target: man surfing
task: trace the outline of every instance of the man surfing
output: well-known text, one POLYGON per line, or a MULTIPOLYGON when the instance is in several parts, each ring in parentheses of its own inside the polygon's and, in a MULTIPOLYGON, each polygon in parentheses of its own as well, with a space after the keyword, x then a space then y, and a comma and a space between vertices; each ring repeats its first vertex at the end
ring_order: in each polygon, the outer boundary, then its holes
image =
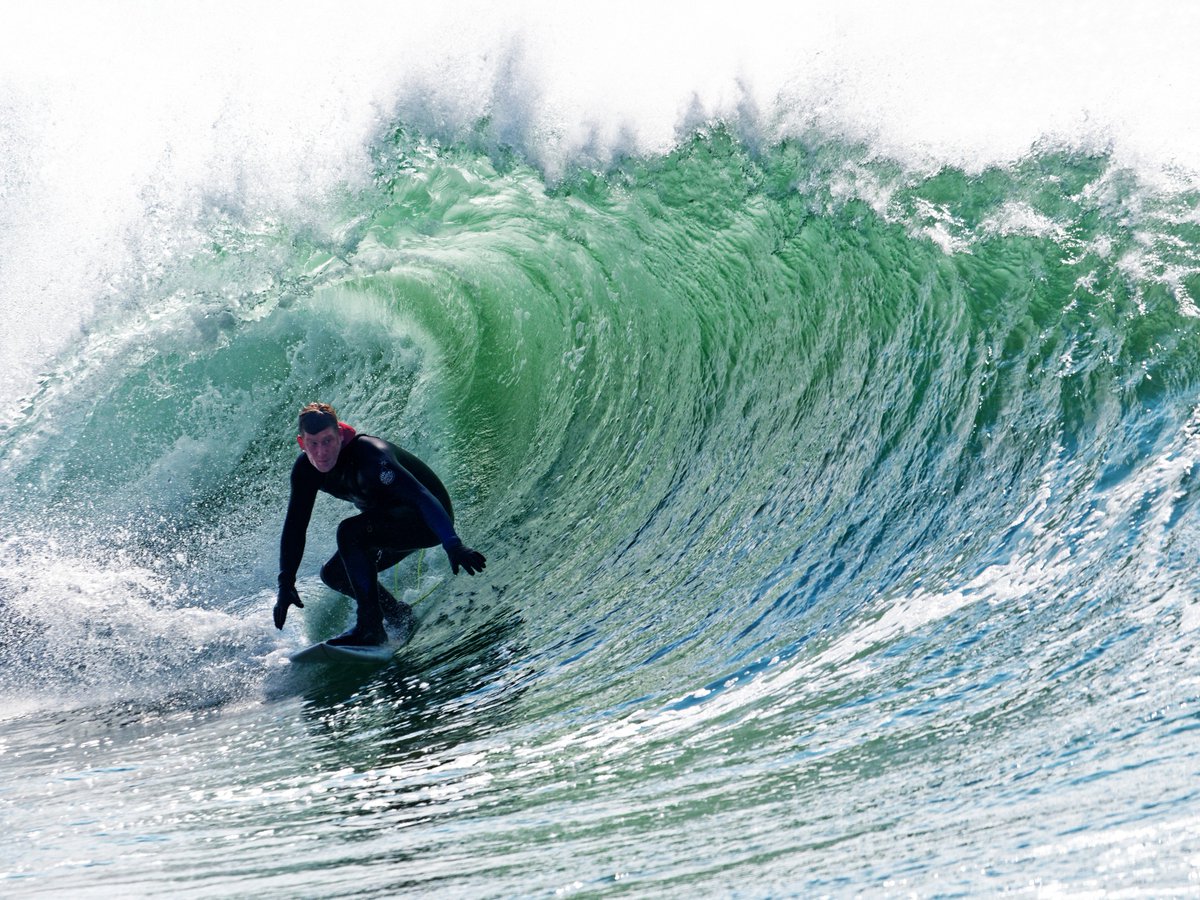
POLYGON ((375 646, 387 642, 384 620, 399 630, 411 630, 412 608, 391 595, 378 581, 378 574, 417 550, 442 544, 456 575, 461 567, 471 575, 486 568, 484 555, 464 545, 453 528, 453 510, 448 493, 436 474, 418 458, 385 440, 358 433, 339 419, 332 406, 314 402, 300 410, 297 439, 302 451, 291 469, 289 501, 281 538, 278 599, 274 609, 274 625, 282 630, 290 606, 304 607, 294 586, 317 493, 321 491, 354 504, 361 512, 342 521, 337 528, 337 553, 321 568, 321 580, 331 588, 356 599, 357 617, 355 627, 325 643, 337 646, 375 646))

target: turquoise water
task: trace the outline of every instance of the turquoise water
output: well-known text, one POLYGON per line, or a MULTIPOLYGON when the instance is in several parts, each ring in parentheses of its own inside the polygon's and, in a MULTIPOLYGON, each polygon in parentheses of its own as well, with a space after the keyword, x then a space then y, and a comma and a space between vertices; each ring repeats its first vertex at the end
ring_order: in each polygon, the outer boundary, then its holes
POLYGON ((815 131, 788 140, 750 141, 718 123, 694 131, 672 149, 547 178, 480 125, 475 139, 445 141, 395 120, 373 142, 368 176, 298 213, 206 206, 169 254, 134 256, 87 324, 0 433, 2 695, 0 889, 5 895, 380 896, 736 895, 1195 893, 1200 875, 1196 526, 1200 338, 1197 194, 1148 184, 1108 153, 1043 147, 1008 165, 916 172, 852 141, 815 131), (315 578, 344 507, 320 500, 299 585, 307 604, 279 634, 269 622, 295 410, 313 397, 328 400, 358 429, 389 436, 432 463, 452 489, 461 533, 490 559, 482 577, 452 577, 438 552, 384 576, 415 603, 421 629, 392 667, 366 672, 291 667, 286 654, 341 627, 350 609, 315 578))

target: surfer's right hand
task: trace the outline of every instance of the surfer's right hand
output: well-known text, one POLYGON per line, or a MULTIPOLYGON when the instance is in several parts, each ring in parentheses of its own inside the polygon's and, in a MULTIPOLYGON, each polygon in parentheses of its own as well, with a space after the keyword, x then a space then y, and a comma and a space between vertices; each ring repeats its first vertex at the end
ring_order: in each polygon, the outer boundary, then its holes
POLYGON ((294 585, 281 585, 278 594, 278 598, 273 611, 274 622, 277 629, 282 629, 285 623, 289 607, 293 605, 299 608, 304 608, 294 585))

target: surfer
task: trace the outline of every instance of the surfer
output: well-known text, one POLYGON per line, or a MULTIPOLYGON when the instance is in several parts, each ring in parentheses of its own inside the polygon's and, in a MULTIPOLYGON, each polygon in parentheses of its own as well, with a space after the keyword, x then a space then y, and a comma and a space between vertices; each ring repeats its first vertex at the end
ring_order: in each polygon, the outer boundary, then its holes
POLYGON ((290 495, 281 538, 278 600, 274 608, 274 625, 282 630, 290 606, 304 608, 294 585, 316 496, 320 490, 354 504, 361 512, 342 521, 336 530, 337 552, 320 570, 322 581, 331 588, 356 599, 358 620, 352 629, 326 643, 347 646, 373 646, 387 642, 384 621, 398 629, 411 629, 412 607, 391 595, 378 581, 378 573, 394 565, 414 551, 442 544, 455 574, 462 568, 472 575, 485 568, 485 555, 465 546, 454 530, 452 505, 448 493, 436 474, 418 458, 385 440, 358 433, 340 420, 329 404, 310 403, 299 414, 297 441, 303 451, 291 468, 290 495))

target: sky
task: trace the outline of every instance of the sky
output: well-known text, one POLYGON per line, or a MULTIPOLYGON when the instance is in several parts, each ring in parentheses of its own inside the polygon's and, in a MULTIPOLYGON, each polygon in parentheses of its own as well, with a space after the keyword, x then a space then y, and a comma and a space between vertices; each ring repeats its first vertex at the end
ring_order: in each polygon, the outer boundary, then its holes
POLYGON ((1200 4, 1096 0, 873 2, 611 2, 587 6, 545 0, 321 3, 272 1, 192 3, 52 1, 10 5, 0 35, 0 308, 10 336, 0 349, 0 410, 29 392, 42 365, 74 338, 94 308, 93 300, 154 217, 183 214, 214 197, 234 197, 265 208, 294 209, 314 194, 364 175, 364 146, 396 111, 427 126, 452 128, 489 112, 497 129, 552 176, 573 158, 603 159, 613 151, 661 152, 689 124, 714 116, 754 121, 766 139, 814 126, 870 141, 879 152, 924 167, 947 163, 973 169, 1018 158, 1040 141, 1103 145, 1144 171, 1200 172, 1200 65, 1192 59, 1200 38, 1200 4))

